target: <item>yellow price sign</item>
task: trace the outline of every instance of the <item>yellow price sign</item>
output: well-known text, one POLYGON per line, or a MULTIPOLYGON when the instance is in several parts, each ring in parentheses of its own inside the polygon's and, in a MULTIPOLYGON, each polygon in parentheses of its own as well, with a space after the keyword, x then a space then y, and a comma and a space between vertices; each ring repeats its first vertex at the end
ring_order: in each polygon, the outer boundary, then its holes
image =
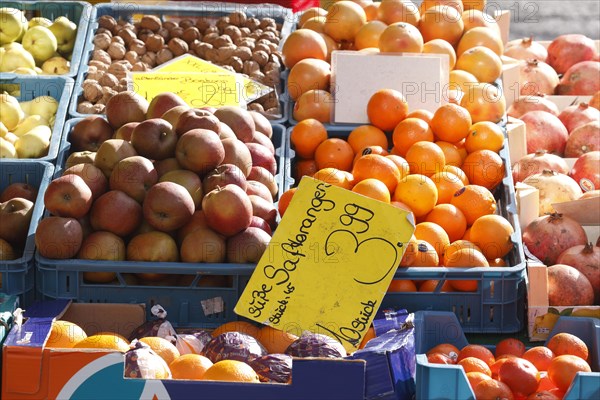
POLYGON ((235 308, 237 314, 282 330, 300 332, 307 330, 328 335, 340 341, 349 352, 355 351, 364 337, 379 307, 403 255, 407 244, 414 231, 414 224, 411 213, 401 209, 305 176, 299 186, 267 249, 258 264, 235 308))
POLYGON ((227 106, 246 106, 239 92, 240 85, 235 75, 220 73, 174 72, 136 72, 131 74, 132 78, 132 90, 150 101, 157 95, 166 91, 173 92, 183 99, 190 107, 197 108, 208 106, 216 107, 227 106))

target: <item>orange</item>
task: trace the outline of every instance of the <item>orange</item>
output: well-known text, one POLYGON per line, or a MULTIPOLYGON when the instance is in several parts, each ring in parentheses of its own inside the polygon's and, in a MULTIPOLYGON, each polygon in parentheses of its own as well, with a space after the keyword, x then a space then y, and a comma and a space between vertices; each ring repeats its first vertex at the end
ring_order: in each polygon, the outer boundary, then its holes
POLYGON ((72 348, 77 343, 81 341, 87 337, 87 335, 83 330, 83 329, 76 324, 68 321, 58 320, 52 323, 50 334, 46 342, 45 347, 52 348, 72 348))
POLYGON ((437 203, 437 190, 433 181, 425 175, 411 174, 402 179, 397 186, 393 196, 393 200, 401 202, 407 205, 412 211, 414 215, 418 217, 423 216, 430 212, 437 203))
POLYGON ((464 24, 461 16, 462 10, 459 12, 456 8, 446 5, 437 5, 429 8, 421 14, 421 18, 418 26, 425 42, 435 39, 443 39, 453 46, 457 45, 463 33, 464 28, 464 24))
POLYGON ((455 147, 456 147, 458 152, 460 155, 462 160, 461 165, 462 167, 462 164, 466 158, 468 154, 468 153, 465 147, 465 140, 467 139, 461 139, 463 140, 454 143, 455 147))
POLYGON ((291 343, 298 339, 298 336, 288 332, 265 325, 260 330, 258 341, 267 349, 268 353, 284 353, 285 351, 291 343))
POLYGON ((173 379, 200 380, 202 379, 205 373, 213 364, 207 357, 196 354, 185 354, 179 356, 168 365, 173 379))
POLYGON ((455 104, 449 103, 444 105, 443 105, 436 110, 430 125, 434 135, 440 140, 453 143, 466 138, 469 133, 472 124, 471 117, 467 109, 455 104))
POLYGON ((470 84, 478 82, 477 78, 472 74, 468 72, 463 70, 457 69, 450 71, 449 78, 449 82, 448 87, 451 89, 458 89, 464 93, 468 93, 468 88, 470 84))
POLYGON ((337 138, 329 138, 321 143, 317 148, 315 152, 315 159, 318 169, 321 169, 329 167, 347 171, 351 170, 354 157, 354 152, 349 144, 345 140, 337 138))
MULTIPOLYGON (((324 33, 324 25, 327 19, 323 16, 317 16, 307 20, 301 27, 303 29, 308 29, 313 30, 319 33, 324 33)), ((305 59, 295 64, 293 68, 299 65, 302 61, 307 60, 311 60, 310 57, 309 59, 305 59)))
POLYGON ((567 390, 578 372, 591 372, 589 364, 582 358, 569 354, 565 354, 556 357, 552 360, 548 368, 548 375, 551 381, 555 384, 557 388, 563 391, 567 390))
POLYGON ((475 344, 469 344, 461 349, 458 354, 457 362, 469 357, 474 357, 479 359, 483 361, 490 367, 495 361, 494 355, 490 350, 485 347, 481 345, 475 344))
POLYGON ((448 66, 449 70, 453 70, 454 66, 456 62, 456 53, 454 49, 451 44, 446 41, 442 39, 434 39, 424 43, 422 52, 432 54, 446 54, 448 57, 448 66))
POLYGON ((396 279, 392 280, 387 290, 388 294, 390 292, 416 292, 417 288, 415 284, 412 280, 399 280, 396 279))
POLYGON ((284 65, 290 69, 300 60, 308 58, 314 58, 322 60, 325 60, 327 53, 327 49, 325 41, 317 32, 307 29, 297 29, 288 36, 281 49, 284 65))
POLYGON ((321 122, 313 118, 309 118, 298 122, 298 124, 291 129, 290 140, 296 153, 300 158, 309 159, 313 158, 316 150, 319 145, 328 138, 327 130, 321 122))
POLYGON ((410 174, 410 169, 408 163, 405 159, 400 156, 394 154, 391 154, 384 156, 393 162, 395 164, 399 171, 402 179, 410 174))
POLYGON ((439 353, 444 355, 451 359, 453 363, 457 363, 456 362, 458 358, 459 349, 455 346, 449 343, 441 343, 428 350, 426 354, 428 355, 436 353, 439 353))
POLYGON ((438 254, 438 257, 441 259, 445 247, 449 245, 450 241, 446 232, 441 226, 433 222, 421 222, 416 225, 415 228, 414 234, 417 240, 423 240, 427 242, 433 246, 438 254))
POLYGON ((372 339, 376 337, 375 332, 373 326, 369 327, 359 346, 359 349, 361 349, 365 347, 368 342, 372 339))
POLYGON ((433 353, 427 355, 427 359, 429 363, 436 364, 454 364, 450 358, 443 354, 439 353, 433 353))
POLYGON ((387 24, 381 21, 374 20, 368 22, 361 27, 358 31, 355 38, 354 43, 357 50, 368 48, 378 47, 379 39, 380 35, 387 26, 387 24))
POLYGON ((278 209, 280 216, 283 216, 288 207, 297 188, 291 188, 283 193, 280 198, 278 204, 278 209))
POLYGON ((86 349, 90 348, 101 349, 110 349, 125 352, 129 351, 129 346, 127 342, 120 338, 119 336, 110 334, 103 334, 101 335, 95 335, 89 336, 76 343, 72 348, 82 348, 86 349))
POLYGON ((313 176, 316 171, 318 170, 314 159, 306 159, 308 160, 297 159, 295 165, 294 174, 294 178, 299 181, 303 176, 313 176))
POLYGON ((507 266, 507 265, 506 261, 502 258, 497 258, 495 259, 488 259, 489 266, 492 267, 502 267, 507 266))
POLYGON ((391 89, 380 89, 373 94, 369 99, 367 106, 367 113, 370 123, 384 131, 390 131, 394 129, 398 123, 404 119, 408 113, 408 104, 403 94, 397 90, 391 89))
MULTIPOLYGON (((326 90, 316 89, 312 89, 303 93, 294 104, 292 112, 293 118, 297 121, 302 121, 306 119, 313 118, 323 123, 329 123, 331 118, 332 106, 334 104, 334 100, 332 94, 326 90)), ((322 36, 317 33, 314 33, 320 37, 322 36)))
POLYGON ((357 183, 352 187, 352 191, 363 195, 389 204, 391 200, 390 193, 385 183, 377 179, 373 178, 367 178, 357 183))
POLYGON ((463 170, 458 167, 451 165, 446 164, 443 169, 442 172, 452 173, 458 177, 464 185, 468 185, 469 181, 466 175, 463 170))
POLYGON ((546 346, 553 352, 555 356, 566 355, 572 355, 577 356, 587 361, 589 353, 587 345, 578 337, 569 333, 560 333, 555 335, 547 342, 546 346))
POLYGON ((384 183, 388 189, 390 193, 394 191, 398 183, 402 177, 400 171, 394 162, 384 156, 375 154, 367 154, 357 159, 354 164, 352 171, 352 174, 356 183, 368 178, 374 178, 384 183))
POLYGON ((471 153, 477 150, 490 150, 497 153, 504 145, 504 134, 501 128, 496 124, 489 121, 481 121, 472 125, 465 141, 465 148, 467 152, 471 153))
MULTIPOLYGON (((384 53, 388 53, 392 52, 421 53, 422 51, 424 41, 421 33, 417 27, 409 23, 401 22, 390 23, 382 33, 381 33, 378 45, 380 51, 384 53)), ((406 2, 397 2, 400 3, 408 4, 413 5, 406 2)))
POLYGON ((480 382, 486 380, 491 380, 492 378, 484 373, 480 372, 468 372, 466 375, 471 388, 473 388, 480 382))
POLYGON ((202 380, 222 381, 241 382, 259 382, 259 378, 255 371, 247 364, 243 362, 235 360, 221 360, 209 368, 205 373, 202 380))
POLYGON ((532 394, 527 397, 527 400, 560 400, 563 398, 550 391, 539 391, 538 389, 538 391, 532 394))
POLYGON ((491 379, 492 380, 485 380, 478 383, 473 390, 476 399, 483 399, 481 400, 490 399, 515 400, 510 388, 505 384, 499 381, 491 379))
POLYGON ((472 225, 476 219, 484 215, 494 214, 496 210, 497 206, 495 199, 492 193, 485 187, 473 184, 470 184, 465 186, 455 193, 452 198, 450 203, 460 209, 467 219, 467 225, 472 225))
POLYGON ((353 165, 359 158, 365 155, 371 155, 369 154, 385 156, 389 155, 389 152, 385 149, 380 146, 367 146, 362 149, 359 153, 356 153, 353 161, 353 165))
POLYGON ((298 27, 302 27, 305 22, 312 18, 317 17, 323 16, 324 17, 327 13, 328 12, 324 9, 319 7, 310 7, 302 12, 298 19, 298 27))
POLYGON ((412 145, 420 141, 434 142, 434 134, 427 122, 421 118, 413 117, 408 117, 398 124, 397 124, 393 131, 392 138, 395 151, 400 156, 405 157, 408 150, 412 145))
POLYGON ((523 342, 517 339, 513 338, 507 338, 502 340, 496 344, 495 357, 497 358, 502 355, 507 354, 511 354, 520 357, 524 354, 526 350, 525 346, 523 342))
POLYGON ((347 139, 355 154, 360 153, 365 147, 372 146, 379 146, 385 149, 389 148, 388 140, 386 134, 380 129, 371 125, 361 125, 352 130, 347 139))
POLYGON ((462 238, 462 240, 470 241, 470 235, 471 229, 469 226, 466 231, 465 232, 465 233, 462 238))
POLYGON ((503 363, 498 372, 498 380, 508 385, 515 396, 527 396, 535 392, 539 384, 539 371, 528 361, 521 358, 510 358, 505 362, 503 363))
POLYGON ((445 248, 444 255, 443 260, 444 258, 444 264, 447 260, 451 260, 454 258, 454 254, 459 250, 464 249, 470 249, 479 250, 479 248, 473 243, 467 240, 461 239, 459 240, 453 241, 450 245, 445 248))
POLYGON ((435 267, 439 265, 439 257, 437 252, 433 245, 426 241, 422 240, 417 240, 416 254, 414 260, 410 265, 412 267, 435 267))
MULTIPOLYGON (((414 261, 416 257, 417 248, 418 242, 413 233, 408 242, 404 243, 406 249, 400 262, 400 267, 407 267, 411 265, 414 261)), ((392 201, 391 204, 397 207, 399 207, 397 202, 392 201)), ((404 208, 403 206, 399 208, 404 208)))
POLYGON ((409 164, 411 173, 416 174, 420 174, 430 176, 442 170, 445 165, 445 157, 443 152, 439 146, 434 143, 426 141, 414 143, 408 150, 405 158, 409 164))
POLYGON ((484 255, 488 259, 494 259, 503 257, 508 254, 513 247, 511 236, 514 232, 512 225, 504 217, 494 214, 481 216, 472 224, 470 236, 472 242, 476 243, 484 255))
POLYGON ((474 372, 478 372, 483 373, 491 377, 492 374, 490 368, 486 362, 478 358, 474 357, 467 357, 460 360, 457 364, 463 367, 465 373, 474 372))
POLYGON ((431 178, 435 185, 438 193, 437 205, 450 203, 453 195, 460 189, 464 186, 464 185, 460 178, 453 173, 441 171, 432 175, 431 178))
POLYGON ((501 121, 506 112, 506 100, 500 89, 493 85, 482 83, 477 83, 469 86, 467 91, 460 101, 460 105, 468 109, 470 113, 473 123, 484 121, 489 121, 495 123, 501 121))
MULTIPOLYGON (((438 285, 439 281, 437 280, 427 280, 422 282, 419 286, 419 291, 422 292, 434 292, 436 289, 438 285)), ((452 292, 454 291, 450 284, 450 281, 444 281, 439 290, 441 292, 452 292)))
POLYGON ((249 322, 245 321, 232 321, 224 323, 211 332, 212 337, 216 337, 223 333, 230 332, 238 332, 246 334, 251 336, 257 339, 259 335, 260 328, 253 324, 249 322))
MULTIPOLYGON (((465 51, 459 56, 458 56, 455 68, 467 71, 475 76, 480 83, 492 83, 500 77, 502 70, 502 62, 500 57, 492 50, 483 46, 475 46, 465 51)), ((469 96, 469 92, 466 92, 465 97, 469 96)))
MULTIPOLYGON (((331 67, 328 61, 311 58, 307 58, 299 61, 290 69, 286 82, 287 92, 290 98, 295 102, 305 92, 312 89, 329 90, 330 88, 331 67)), ((310 29, 317 31, 323 26, 323 20, 314 19, 310 21, 310 29)))
POLYGON ((312 177, 332 185, 341 187, 349 190, 353 187, 348 176, 345 172, 335 168, 328 168, 319 169, 312 177))
POLYGON ((492 378, 494 379, 498 379, 498 372, 500 368, 507 360, 511 358, 515 358, 517 356, 511 355, 505 355, 498 359, 497 359, 495 363, 490 367, 492 374, 492 378))
MULTIPOLYGON (((451 258, 444 258, 444 266, 450 268, 456 267, 460 268, 489 267, 489 264, 481 252, 474 249, 467 248, 458 250, 453 254, 451 258)), ((456 280, 451 282, 452 287, 457 290, 472 292, 477 290, 478 286, 478 281, 474 280, 456 280)))
POLYGON ((462 165, 463 170, 472 184, 480 185, 492 190, 501 182, 505 175, 503 160, 497 153, 490 150, 478 150, 468 154, 462 165))
POLYGON ((488 48, 499 56, 502 56, 504 51, 504 46, 500 34, 496 29, 489 27, 475 27, 464 33, 460 40, 456 50, 457 55, 459 56, 467 50, 477 46, 483 46, 488 48))
POLYGON ((529 361, 540 371, 547 371, 551 361, 555 356, 553 352, 548 347, 544 346, 536 346, 526 351, 521 357, 529 361))
POLYGON ((161 337, 153 336, 147 336, 149 337, 144 337, 138 340, 148 345, 158 355, 165 360, 168 365, 181 355, 180 354, 179 350, 169 341, 161 337))
POLYGON ((456 207, 450 204, 437 204, 426 216, 426 221, 434 223, 441 227, 446 233, 449 240, 448 246, 449 244, 462 238, 467 227, 466 219, 463 213, 456 207))
POLYGON ((548 391, 554 389, 556 389, 556 386, 548 376, 547 372, 545 370, 540 372, 540 382, 537 390, 540 391, 548 391))
POLYGON ((433 113, 431 111, 423 109, 418 109, 411 112, 407 115, 406 119, 411 118, 416 118, 421 119, 429 125, 433 117, 433 113))
POLYGON ((440 147, 444 153, 446 164, 450 165, 454 165, 458 167, 462 166, 463 160, 460 150, 455 144, 443 141, 437 141, 433 142, 440 147))

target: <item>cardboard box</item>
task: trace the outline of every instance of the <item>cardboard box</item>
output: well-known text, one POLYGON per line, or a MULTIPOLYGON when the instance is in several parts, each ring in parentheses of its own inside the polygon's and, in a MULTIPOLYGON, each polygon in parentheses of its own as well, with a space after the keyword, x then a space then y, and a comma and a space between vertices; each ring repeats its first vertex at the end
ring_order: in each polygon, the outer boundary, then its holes
POLYGON ((235 399, 322 399, 363 399, 365 391, 365 362, 360 360, 319 359, 315 358, 293 359, 292 384, 243 383, 173 380, 149 380, 124 378, 124 354, 118 351, 89 349, 48 349, 45 345, 53 319, 64 319, 77 323, 89 334, 105 331, 114 331, 127 337, 138 326, 145 321, 145 308, 143 304, 75 303, 65 300, 57 300, 38 304, 28 309, 28 318, 21 328, 11 330, 3 348, 3 364, 11 367, 3 369, 2 380, 2 399, 95 399, 99 398, 128 399, 235 399))

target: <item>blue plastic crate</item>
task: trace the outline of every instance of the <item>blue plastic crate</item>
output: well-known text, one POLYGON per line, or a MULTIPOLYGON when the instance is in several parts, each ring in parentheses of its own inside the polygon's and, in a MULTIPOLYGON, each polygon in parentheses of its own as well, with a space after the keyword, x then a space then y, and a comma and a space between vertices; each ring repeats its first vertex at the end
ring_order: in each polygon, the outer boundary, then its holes
MULTIPOLYGON (((29 161, 34 160, 54 163, 57 157, 64 125, 68 115, 67 113, 74 82, 72 78, 59 76, 31 76, 2 73, 0 76, 0 87, 6 85, 10 87, 12 92, 13 88, 19 91, 19 96, 15 96, 20 101, 28 101, 40 96, 51 96, 59 102, 51 137, 48 152, 46 156, 35 159, 17 159, 20 161, 29 161)), ((4 163, 6 159, 0 159, 0 163, 4 163)))
MULTIPOLYGON (((37 268, 36 279, 38 292, 45 298, 58 299, 72 299, 82 302, 123 303, 145 303, 149 313, 152 305, 161 304, 169 314, 169 319, 175 326, 213 328, 225 322, 238 319, 233 310, 254 269, 255 264, 207 264, 174 262, 170 263, 135 262, 128 261, 116 262, 83 260, 79 259, 53 260, 35 254, 37 268), (156 286, 144 285, 132 281, 130 274, 136 273, 154 273, 171 274, 171 278, 178 276, 186 281, 177 285, 171 280, 156 286), (86 282, 83 277, 85 272, 117 272, 117 279, 109 284, 98 284, 86 282), (214 275, 224 276, 221 287, 204 286, 204 282, 214 275), (213 313, 208 310, 216 305, 223 311, 213 313)), ((285 182, 285 144, 289 142, 286 136, 286 129, 281 125, 273 125, 273 140, 278 160, 278 171, 276 176, 280 195, 289 187, 289 183, 285 182)), ((59 161, 55 176, 59 176, 69 153, 68 135, 74 125, 82 119, 70 119, 65 126, 59 161)))
MULTIPOLYGON (((513 248, 505 258, 508 267, 463 268, 421 267, 398 268, 393 279, 416 280, 440 280, 435 292, 404 292, 386 293, 382 303, 383 308, 404 308, 411 312, 422 310, 451 311, 457 316, 464 332, 483 333, 512 333, 520 331, 524 327, 525 319, 526 265, 519 222, 507 142, 505 138, 505 144, 499 153, 505 164, 505 176, 502 182, 493 192, 496 199, 498 212, 510 222, 514 230, 512 237, 513 248), (478 281, 478 289, 474 292, 439 292, 445 280, 467 280, 478 281)), ((347 138, 353 128, 349 127, 332 126, 327 129, 329 137, 347 138)), ((289 146, 288 174, 287 180, 293 183, 296 179, 292 176, 295 162, 295 151, 289 146)), ((288 137, 290 137, 293 126, 288 128, 288 137)))
POLYGON ((93 7, 88 2, 74 1, 2 1, 2 7, 9 7, 18 9, 24 11, 28 19, 35 17, 45 17, 52 21, 60 16, 65 16, 71 21, 77 24, 77 33, 74 47, 72 53, 70 62, 71 62, 69 73, 60 76, 64 76, 75 77, 79 71, 80 67, 81 58, 87 34, 89 22, 93 7))
POLYGON ((36 161, 26 162, 8 160, 0 163, 0 192, 13 183, 28 183, 38 189, 38 194, 34 206, 30 225, 22 256, 17 259, 0 261, 0 292, 9 295, 17 295, 21 297, 22 304, 26 306, 33 302, 35 293, 34 288, 35 278, 34 258, 35 246, 34 236, 40 218, 44 211, 43 195, 52 177, 54 166, 47 162, 36 161))
MULTIPOLYGON (((455 345, 459 349, 469 344, 455 315, 447 312, 422 311, 415 313, 415 346, 417 354, 416 383, 416 399, 440 399, 451 400, 456 399, 466 400, 475 398, 463 368, 457 365, 445 365, 428 363, 425 353, 437 344, 448 343, 455 345)), ((571 333, 582 339, 588 346, 591 356, 591 363, 592 373, 579 373, 564 398, 568 400, 600 398, 600 320, 592 318, 572 317, 561 317, 550 334, 549 339, 561 332, 571 333)), ((491 351, 495 350, 495 346, 490 346, 491 351)))
MULTIPOLYGON (((94 49, 93 38, 98 26, 97 19, 104 15, 110 15, 116 19, 120 18, 131 21, 144 14, 155 15, 166 21, 168 18, 187 17, 191 18, 206 17, 223 17, 234 11, 243 11, 249 16, 259 18, 270 17, 282 24, 281 35, 283 40, 294 28, 292 10, 273 4, 255 5, 215 2, 199 2, 191 4, 170 2, 170 4, 158 5, 146 5, 132 2, 130 3, 116 3, 98 4, 93 8, 86 41, 81 60, 81 66, 76 79, 76 87, 69 110, 70 117, 84 117, 88 114, 82 114, 76 110, 83 93, 82 85, 87 75, 89 62, 94 49)), ((281 117, 270 119, 273 124, 285 124, 288 120, 288 107, 286 101, 280 101, 281 117)), ((283 92, 283 86, 279 89, 283 92)))

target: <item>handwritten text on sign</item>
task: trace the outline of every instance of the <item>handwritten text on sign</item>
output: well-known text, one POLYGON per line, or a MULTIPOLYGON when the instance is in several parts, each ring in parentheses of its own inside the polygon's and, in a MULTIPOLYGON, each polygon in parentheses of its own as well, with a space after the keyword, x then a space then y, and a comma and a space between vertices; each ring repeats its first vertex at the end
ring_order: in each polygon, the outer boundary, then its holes
POLYGON ((282 330, 300 332, 307 330, 326 334, 339 340, 348 351, 354 351, 361 342, 379 307, 414 229, 414 223, 409 219, 406 211, 305 176, 301 182, 265 253, 261 259, 235 308, 235 313, 282 330))

